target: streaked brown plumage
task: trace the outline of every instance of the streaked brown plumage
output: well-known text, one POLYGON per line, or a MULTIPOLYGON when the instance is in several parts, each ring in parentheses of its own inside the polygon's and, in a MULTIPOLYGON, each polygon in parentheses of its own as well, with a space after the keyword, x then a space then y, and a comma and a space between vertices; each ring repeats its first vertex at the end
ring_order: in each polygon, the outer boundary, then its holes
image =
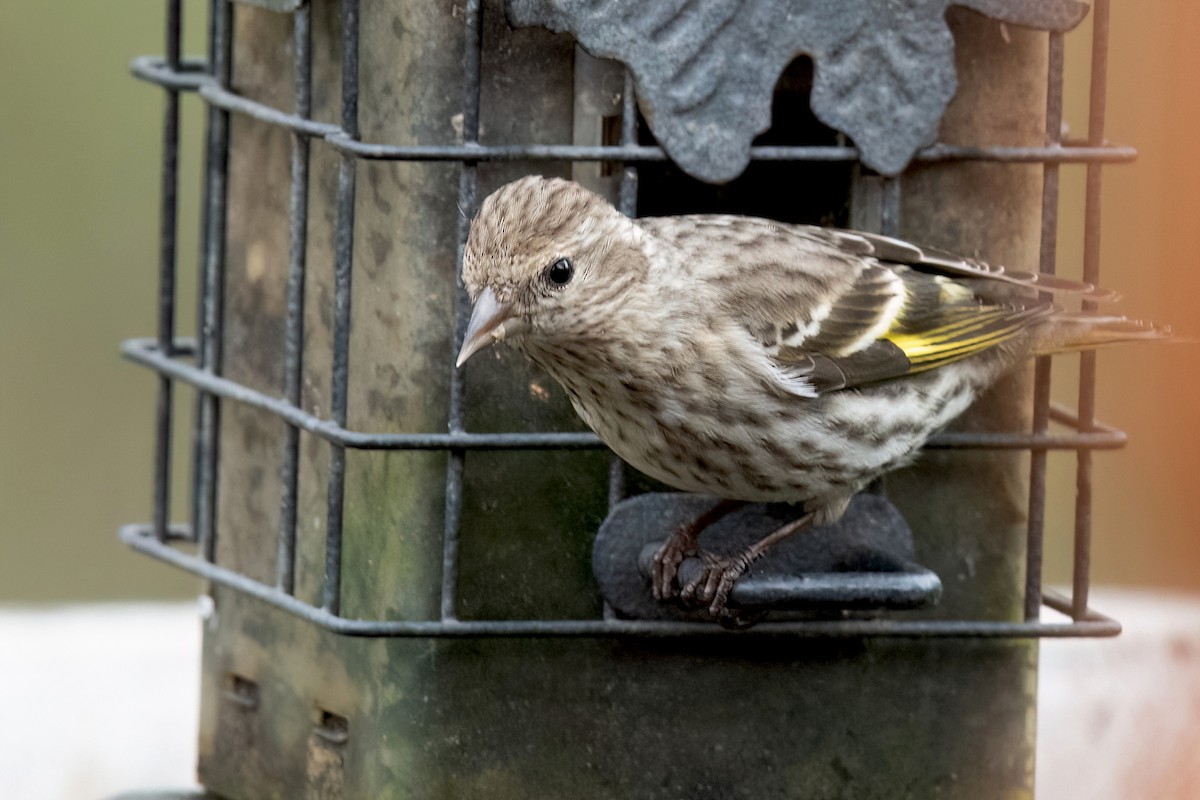
MULTIPOLYGON (((496 340, 514 344, 562 384, 579 414, 628 463, 671 486, 735 500, 801 502, 815 525, 840 518, 852 496, 874 478, 911 460, 926 440, 960 413, 1007 368, 1028 355, 1161 335, 1160 330, 1117 317, 1069 313, 1039 299, 1036 290, 1099 296, 1092 287, 1044 275, 1013 273, 885 237, 735 216, 692 216, 628 219, 600 197, 569 181, 528 177, 502 187, 486 199, 472 226, 464 258, 464 279, 476 308, 458 363, 496 340)), ((681 590, 686 599, 700 599, 719 612, 734 581, 760 551, 711 558, 704 579, 681 590)), ((696 530, 679 531, 659 556, 655 592, 669 597, 678 560, 695 549, 696 530)))

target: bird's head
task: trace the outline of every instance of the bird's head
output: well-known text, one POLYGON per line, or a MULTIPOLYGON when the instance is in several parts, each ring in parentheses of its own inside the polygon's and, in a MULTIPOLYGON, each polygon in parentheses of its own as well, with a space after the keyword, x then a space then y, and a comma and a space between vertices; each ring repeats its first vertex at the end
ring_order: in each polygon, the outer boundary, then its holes
POLYGON ((485 199, 471 227, 463 262, 463 275, 474 309, 457 363, 461 365, 474 353, 501 339, 513 342, 532 353, 587 344, 614 323, 614 316, 646 274, 645 232, 603 198, 571 181, 530 176, 503 186, 485 199))

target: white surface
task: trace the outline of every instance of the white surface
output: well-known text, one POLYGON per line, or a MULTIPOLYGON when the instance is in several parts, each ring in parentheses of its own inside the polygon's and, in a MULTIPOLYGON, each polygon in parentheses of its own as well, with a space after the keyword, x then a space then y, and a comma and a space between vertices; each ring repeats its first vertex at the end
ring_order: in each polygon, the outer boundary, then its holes
POLYGON ((1038 797, 1056 800, 1200 800, 1200 596, 1171 595, 1107 589, 1093 593, 1091 606, 1121 621, 1124 631, 1117 639, 1043 640, 1039 681, 1038 797))
POLYGON ((200 630, 195 603, 183 604, 116 604, 37 609, 0 608, 0 796, 13 800, 95 800, 133 789, 194 786, 200 653, 200 630))
MULTIPOLYGON (((0 610, 0 793, 7 800, 97 800, 128 790, 193 786, 200 654, 197 604, 131 604, 0 610)), ((1200 799, 1200 598, 1105 590, 1095 592, 1092 605, 1122 621, 1126 630, 1118 639, 1043 641, 1039 702, 1038 796, 1047 800, 1191 800, 1200 799)))

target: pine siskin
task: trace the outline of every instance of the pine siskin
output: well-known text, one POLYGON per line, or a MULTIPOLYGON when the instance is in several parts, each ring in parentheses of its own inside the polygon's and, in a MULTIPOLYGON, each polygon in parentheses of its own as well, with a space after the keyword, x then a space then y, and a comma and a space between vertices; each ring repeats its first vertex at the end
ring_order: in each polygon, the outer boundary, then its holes
POLYGON ((464 280, 475 307, 457 364, 495 341, 509 341, 562 384, 578 413, 603 441, 631 465, 673 487, 728 499, 688 527, 675 532, 656 556, 655 596, 707 604, 714 615, 722 611, 733 583, 770 545, 805 526, 838 520, 854 494, 876 477, 911 461, 927 439, 957 416, 1008 367, 1029 356, 1165 335, 1165 331, 1119 317, 1067 312, 1039 298, 1035 290, 1101 297, 1092 287, 1043 274, 1013 273, 887 237, 735 216, 706 215, 629 219, 601 197, 569 181, 532 176, 503 186, 485 200, 471 227, 464 258, 464 280), (737 505, 728 501, 803 502, 805 515, 742 552, 728 557, 706 554, 704 575, 682 588, 674 584, 679 562, 696 551, 699 531, 737 505))

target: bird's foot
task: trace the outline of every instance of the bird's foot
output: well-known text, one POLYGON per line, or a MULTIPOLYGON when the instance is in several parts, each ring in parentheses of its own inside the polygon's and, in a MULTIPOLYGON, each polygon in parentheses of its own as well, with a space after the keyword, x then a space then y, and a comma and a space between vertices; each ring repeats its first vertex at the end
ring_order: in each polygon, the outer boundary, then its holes
POLYGON ((730 592, 736 582, 748 569, 757 556, 748 551, 730 556, 721 556, 703 551, 700 556, 704 563, 703 571, 680 589, 680 600, 685 605, 693 607, 707 606, 709 614, 718 619, 734 618, 726 608, 730 592))
POLYGON ((696 541, 689 527, 676 530, 655 554, 653 574, 651 580, 653 594, 656 600, 668 600, 677 593, 675 581, 680 563, 686 558, 696 554, 696 541))
POLYGON ((653 594, 656 600, 669 600, 679 593, 676 587, 676 579, 680 563, 686 558, 698 554, 698 538, 701 532, 722 518, 745 505, 745 501, 731 500, 722 500, 688 523, 676 529, 654 556, 654 565, 651 580, 653 594))

